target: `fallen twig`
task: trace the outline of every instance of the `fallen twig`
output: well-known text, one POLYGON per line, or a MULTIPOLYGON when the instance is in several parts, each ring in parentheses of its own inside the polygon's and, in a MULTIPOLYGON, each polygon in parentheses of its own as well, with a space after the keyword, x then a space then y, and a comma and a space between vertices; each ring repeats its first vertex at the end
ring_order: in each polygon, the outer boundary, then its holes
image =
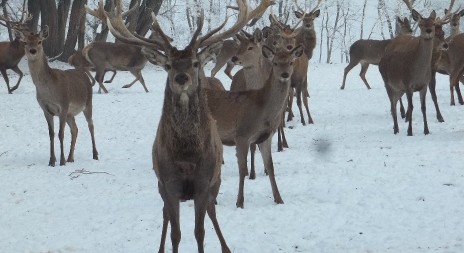
POLYGON ((79 169, 72 172, 68 175, 70 178, 72 180, 81 176, 81 175, 94 174, 105 174, 113 176, 115 175, 105 172, 93 171, 95 172, 84 170, 86 169, 79 169))

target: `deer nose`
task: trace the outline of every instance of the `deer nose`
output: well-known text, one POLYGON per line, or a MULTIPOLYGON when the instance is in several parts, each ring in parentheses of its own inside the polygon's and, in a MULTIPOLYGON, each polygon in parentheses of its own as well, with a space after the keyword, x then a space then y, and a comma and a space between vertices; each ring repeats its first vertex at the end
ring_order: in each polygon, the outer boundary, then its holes
POLYGON ((231 59, 231 61, 235 63, 237 60, 238 62, 238 57, 237 56, 233 56, 231 59))
POLYGON ((36 54, 37 52, 37 50, 35 49, 31 49, 29 50, 31 54, 36 54))
POLYGON ((426 33, 430 34, 431 32, 432 34, 432 29, 428 28, 430 29, 426 29, 426 33))
POLYGON ((443 47, 446 51, 449 47, 448 43, 444 43, 443 46, 443 47))
POLYGON ((177 75, 176 74, 175 81, 180 85, 184 85, 189 79, 189 78, 185 73, 181 73, 177 75))
POLYGON ((287 48, 289 51, 293 49, 293 46, 292 45, 288 45, 287 48))
POLYGON ((285 79, 289 78, 289 74, 286 72, 285 72, 281 74, 281 77, 285 79))

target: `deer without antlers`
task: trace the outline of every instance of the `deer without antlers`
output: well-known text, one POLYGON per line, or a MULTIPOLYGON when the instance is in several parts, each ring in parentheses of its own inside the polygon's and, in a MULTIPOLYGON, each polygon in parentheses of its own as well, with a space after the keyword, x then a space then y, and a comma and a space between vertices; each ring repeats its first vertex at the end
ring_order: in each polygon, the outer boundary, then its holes
POLYGON ((204 17, 202 12, 195 32, 188 46, 182 50, 173 47, 167 37, 158 24, 156 17, 152 14, 153 23, 152 27, 158 36, 152 39, 145 39, 131 33, 127 30, 121 17, 121 1, 118 2, 117 13, 106 13, 103 9, 103 2, 100 0, 98 10, 89 12, 99 18, 106 20, 109 28, 114 36, 124 42, 144 47, 142 51, 149 61, 163 66, 168 73, 163 110, 153 147, 153 168, 158 178, 158 185, 160 194, 164 201, 163 214, 163 226, 159 251, 164 253, 164 247, 168 222, 171 224, 171 239, 174 253, 178 251, 181 234, 179 220, 179 200, 194 199, 195 211, 195 235, 199 252, 204 252, 204 217, 207 212, 212 221, 221 244, 222 252, 230 253, 219 227, 216 217, 214 203, 220 187, 220 171, 222 159, 222 147, 214 121, 209 112, 201 82, 203 73, 201 59, 205 59, 210 52, 207 46, 216 48, 217 44, 237 33, 249 20, 263 13, 271 1, 266 0, 250 13, 247 1, 243 0, 236 0, 239 7, 239 14, 236 23, 224 32, 218 33, 226 23, 200 37, 204 17))
MULTIPOLYGON (((412 113, 413 107, 412 98, 413 92, 420 91, 420 98, 424 124, 424 134, 429 134, 429 132, 426 115, 425 97, 428 85, 431 79, 432 69, 431 65, 433 48, 433 39, 435 35, 435 26, 436 14, 433 10, 428 18, 424 18, 415 10, 411 6, 413 19, 418 22, 421 33, 419 38, 412 38, 416 42, 409 44, 409 48, 400 51, 388 52, 381 60, 379 64, 379 69, 385 84, 385 87, 391 103, 391 112, 394 124, 394 134, 398 134, 399 130, 397 120, 397 116, 396 103, 405 92, 408 100, 407 118, 409 121, 408 132, 408 136, 412 136, 412 113)), ((403 0, 408 4, 410 5, 408 1, 403 0)))
MULTIPOLYGON (((8 92, 10 94, 18 88, 23 76, 23 72, 19 69, 18 64, 24 55, 25 53, 24 48, 24 44, 20 40, 19 36, 17 32, 15 32, 15 37, 13 41, 9 42, 0 42, 0 72, 4 79, 7 86, 8 92), (14 86, 10 88, 9 80, 8 76, 6 72, 7 68, 13 70, 19 77, 17 82, 14 86)), ((22 31, 27 29, 27 23, 33 16, 28 16, 23 14, 23 16, 20 21, 12 21, 7 18, 0 16, 0 20, 4 21, 6 26, 10 26, 16 31, 22 31)))
POLYGON ((91 136, 93 153, 93 159, 98 160, 98 154, 95 143, 94 132, 94 127, 92 117, 92 90, 91 83, 85 72, 76 69, 64 70, 53 69, 48 66, 46 56, 43 50, 42 43, 49 35, 48 26, 45 26, 39 34, 30 32, 16 31, 20 36, 21 41, 25 44, 25 53, 27 57, 30 73, 34 84, 36 88, 38 102, 44 113, 48 125, 50 141, 50 155, 49 166, 55 166, 56 159, 54 149, 54 127, 53 116, 59 116, 59 132, 60 148, 61 152, 60 157, 60 165, 64 165, 68 162, 74 162, 74 151, 78 130, 74 117, 81 112, 83 112, 88 124, 91 136), (71 129, 71 146, 67 160, 65 160, 63 148, 64 134, 65 123, 67 123, 71 129))
MULTIPOLYGON (((91 70, 95 71, 95 70, 92 64, 83 56, 81 51, 75 51, 68 59, 68 63, 74 67, 78 69, 81 69, 87 73, 89 77, 92 81, 92 85, 93 87, 96 81, 93 77, 89 71, 91 70)), ((108 80, 104 81, 104 83, 111 83, 113 80, 116 74, 116 70, 105 70, 105 72, 110 71, 112 72, 112 77, 108 80)), ((100 89, 101 89, 100 87, 99 92, 101 92, 100 89)))
MULTIPOLYGON (((345 87, 346 79, 347 75, 356 65, 361 64, 361 70, 359 75, 367 88, 371 90, 371 88, 365 76, 367 71, 370 64, 377 65, 379 64, 380 60, 385 54, 385 49, 392 40, 381 40, 361 39, 354 42, 350 47, 350 61, 348 65, 344 70, 343 82, 340 88, 342 91, 345 87)), ((411 24, 407 18, 401 19, 397 16, 397 21, 400 26, 400 35, 408 35, 412 34, 411 24)))

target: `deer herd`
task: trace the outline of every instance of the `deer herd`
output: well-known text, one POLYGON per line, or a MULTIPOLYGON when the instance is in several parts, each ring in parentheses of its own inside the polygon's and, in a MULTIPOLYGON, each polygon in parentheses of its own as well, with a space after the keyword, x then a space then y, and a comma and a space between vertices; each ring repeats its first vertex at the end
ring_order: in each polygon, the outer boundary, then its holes
MULTIPOLYGON (((118 42, 93 42, 71 56, 68 61, 75 68, 66 70, 54 69, 49 66, 42 44, 50 32, 46 25, 37 33, 29 30, 27 23, 31 18, 24 14, 20 21, 13 21, 6 17, 0 19, 15 30, 15 41, 0 43, 0 69, 10 94, 17 89, 23 76, 17 62, 26 54, 31 77, 36 89, 37 99, 47 121, 50 139, 50 155, 49 166, 55 166, 56 160, 54 148, 54 115, 59 117, 60 165, 74 161, 74 151, 78 130, 74 117, 83 111, 91 134, 93 159, 98 159, 92 116, 92 86, 98 81, 99 91, 108 92, 103 82, 106 71, 113 71, 112 81, 117 71, 129 71, 136 79, 123 87, 128 88, 138 81, 148 93, 141 71, 148 61, 163 67, 167 74, 162 112, 152 151, 153 169, 158 179, 158 188, 163 201, 163 224, 159 252, 164 252, 168 222, 171 226, 172 251, 177 253, 181 236, 179 220, 179 202, 193 199, 195 208, 195 236, 199 253, 204 251, 204 220, 206 212, 212 221, 223 252, 231 252, 222 234, 216 216, 215 205, 221 182, 221 166, 223 162, 223 145, 235 146, 239 175, 239 184, 236 207, 244 208, 244 187, 245 177, 255 178, 254 151, 258 145, 276 204, 284 203, 277 186, 271 149, 273 134, 278 131, 278 148, 288 147, 284 135, 285 113, 288 121, 293 119, 292 100, 296 97, 302 125, 314 123, 308 106, 308 66, 316 44, 315 20, 320 14, 319 6, 323 0, 319 0, 311 11, 302 10, 295 1, 295 16, 299 22, 292 27, 271 14, 269 26, 249 33, 242 29, 250 22, 254 24, 275 1, 263 0, 253 9, 246 0, 237 0, 234 10, 238 11, 237 19, 231 27, 223 31, 227 19, 219 26, 204 34, 202 32, 204 17, 203 10, 199 15, 196 29, 188 45, 183 50, 172 46, 173 40, 163 31, 154 14, 152 14, 152 33, 149 38, 142 37, 129 31, 125 24, 120 0, 114 10, 105 11, 101 0, 98 8, 85 10, 106 24, 118 42), (66 160, 63 149, 64 129, 67 123, 71 130, 71 146, 66 160), (226 64, 225 74, 231 79, 231 89, 227 90, 215 75, 226 64), (8 68, 20 75, 16 85, 11 88, 6 73, 8 68), (211 59, 217 62, 208 78, 205 73, 204 67, 211 59), (247 158, 251 150, 251 171, 248 171, 247 158), (235 65, 243 66, 233 76, 231 71, 235 65), (307 115, 307 123, 302 108, 303 104, 307 115), (89 71, 96 71, 95 77, 89 71)), ((345 88, 346 76, 355 65, 361 64, 361 78, 368 89, 371 89, 365 77, 369 64, 378 65, 390 101, 395 135, 399 132, 396 107, 399 99, 401 116, 409 122, 407 135, 412 135, 413 92, 419 91, 424 124, 424 135, 429 133, 426 116, 425 97, 429 88, 435 106, 438 121, 444 121, 439 109, 435 89, 437 72, 449 75, 451 104, 454 105, 454 88, 460 104, 464 104, 458 84, 464 81, 464 34, 459 31, 459 22, 464 10, 452 11, 455 0, 451 1, 442 18, 433 10, 427 18, 416 11, 408 0, 404 0, 421 34, 415 38, 408 18, 397 19, 401 29, 397 37, 387 40, 358 40, 350 48, 350 64, 345 68, 341 89, 345 88), (446 38, 442 27, 449 22, 452 34, 446 38), (400 98, 405 94, 408 102, 406 113, 400 98)))

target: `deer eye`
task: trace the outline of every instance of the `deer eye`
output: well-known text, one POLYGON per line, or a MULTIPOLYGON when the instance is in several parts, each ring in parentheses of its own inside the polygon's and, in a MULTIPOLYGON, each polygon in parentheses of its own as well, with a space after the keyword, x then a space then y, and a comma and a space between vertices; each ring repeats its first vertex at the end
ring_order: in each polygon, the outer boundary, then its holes
POLYGON ((248 50, 252 50, 254 48, 252 47, 248 47, 248 50))
POLYGON ((172 65, 166 64, 165 67, 166 70, 171 70, 172 67, 170 66, 172 65))
POLYGON ((277 66, 277 64, 278 63, 274 62, 274 65, 277 66))
POLYGON ((38 41, 39 46, 41 43, 42 45, 42 41, 38 41))
POLYGON ((193 65, 194 68, 198 68, 199 66, 199 62, 194 62, 193 65))

